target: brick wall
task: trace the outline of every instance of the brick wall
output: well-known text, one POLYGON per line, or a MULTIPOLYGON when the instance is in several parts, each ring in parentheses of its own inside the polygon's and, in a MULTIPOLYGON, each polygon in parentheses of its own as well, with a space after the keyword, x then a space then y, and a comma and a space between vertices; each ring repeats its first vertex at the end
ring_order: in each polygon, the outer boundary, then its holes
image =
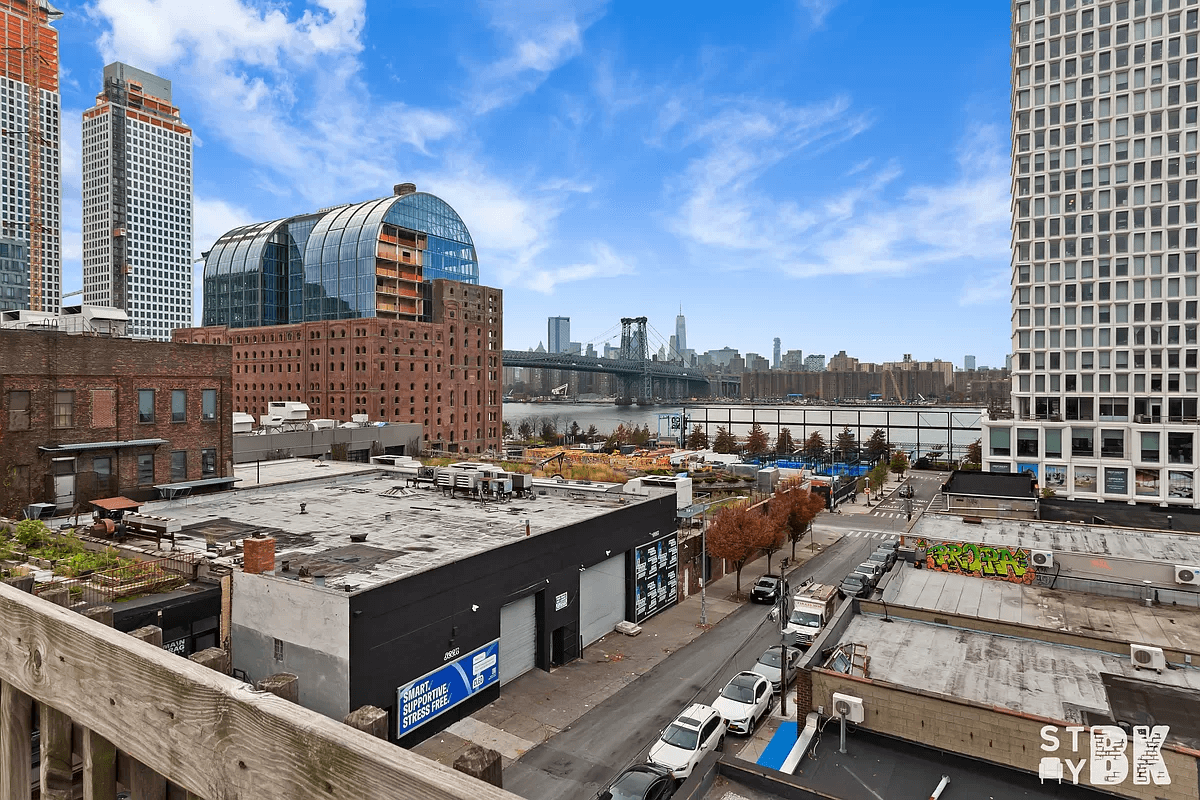
MULTIPOLYGON (((1070 754, 1069 738, 1062 734, 1068 752, 1047 753, 1041 750, 1041 728, 1045 725, 1064 727, 1069 723, 1039 718, 996 707, 988 707, 964 701, 822 670, 808 672, 811 683, 811 696, 805 709, 815 711, 817 706, 824 706, 826 714, 832 713, 832 693, 838 692, 862 698, 866 718, 861 728, 935 748, 1016 768, 1037 774, 1040 758, 1050 755, 1088 758, 1091 753, 1070 754)), ((1197 753, 1163 749, 1163 756, 1172 780, 1169 786, 1134 786, 1131 778, 1121 785, 1106 788, 1122 796, 1147 800, 1193 800, 1200 795, 1197 753)), ((1088 768, 1086 764, 1080 774, 1081 784, 1087 781, 1088 768)))
POLYGON ((327 418, 348 422, 353 414, 367 414, 371 420, 422 424, 427 448, 476 453, 502 447, 502 291, 445 280, 433 281, 433 322, 370 318, 247 328, 210 327, 175 330, 174 341, 232 344, 234 409, 259 417, 268 413, 269 402, 302 401, 310 406, 310 418, 327 418))
POLYGON ((11 512, 31 502, 53 502, 50 479, 56 458, 75 458, 73 467, 78 487, 86 486, 97 458, 110 458, 113 481, 96 487, 99 497, 123 494, 134 499, 147 499, 155 494, 152 485, 172 482, 172 451, 186 452, 186 480, 202 478, 201 450, 215 450, 215 478, 232 475, 232 435, 231 348, 224 346, 206 346, 84 336, 24 330, 0 330, 0 477, 0 512, 11 512), (44 451, 42 447, 134 441, 163 438, 167 443, 137 447, 90 447, 76 451, 44 451), (138 390, 154 390, 154 422, 139 422, 138 390), (28 421, 13 419, 14 392, 30 392, 28 421), (55 393, 73 391, 70 418, 55 419, 55 393), (202 390, 217 391, 216 419, 202 421, 202 390), (186 391, 185 421, 172 423, 172 391, 186 391), (138 454, 153 453, 153 481, 138 480, 138 454))

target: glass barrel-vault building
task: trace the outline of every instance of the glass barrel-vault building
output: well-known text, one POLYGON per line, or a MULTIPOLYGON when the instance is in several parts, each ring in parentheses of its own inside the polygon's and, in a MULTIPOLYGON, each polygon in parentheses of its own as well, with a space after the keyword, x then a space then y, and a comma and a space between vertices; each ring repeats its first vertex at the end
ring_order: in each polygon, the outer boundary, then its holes
POLYGON ((244 226, 225 233, 205 256, 203 325, 239 328, 368 317, 428 321, 431 314, 430 281, 441 278, 478 285, 478 262, 472 238, 461 218, 446 202, 409 184, 397 184, 394 196, 330 208, 311 214, 244 226))

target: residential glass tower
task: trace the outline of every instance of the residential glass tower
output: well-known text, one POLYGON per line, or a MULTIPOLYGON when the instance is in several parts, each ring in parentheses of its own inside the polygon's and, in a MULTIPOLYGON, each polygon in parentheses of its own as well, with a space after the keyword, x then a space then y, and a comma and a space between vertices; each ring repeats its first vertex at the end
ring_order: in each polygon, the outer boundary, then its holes
POLYGON ((1070 498, 1194 506, 1197 417, 1197 322, 1198 138, 1200 14, 1196 0, 1013 0, 1012 8, 1012 419, 984 419, 984 462, 990 471, 1033 471, 1043 486, 1070 498))

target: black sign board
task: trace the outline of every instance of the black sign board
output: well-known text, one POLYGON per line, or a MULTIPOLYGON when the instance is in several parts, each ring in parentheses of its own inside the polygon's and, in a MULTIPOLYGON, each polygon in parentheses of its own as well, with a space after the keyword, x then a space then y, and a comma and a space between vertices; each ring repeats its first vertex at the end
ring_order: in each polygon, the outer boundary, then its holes
POLYGON ((678 596, 677 569, 678 565, 677 534, 671 534, 644 545, 635 547, 634 612, 634 621, 638 623, 675 604, 678 596))

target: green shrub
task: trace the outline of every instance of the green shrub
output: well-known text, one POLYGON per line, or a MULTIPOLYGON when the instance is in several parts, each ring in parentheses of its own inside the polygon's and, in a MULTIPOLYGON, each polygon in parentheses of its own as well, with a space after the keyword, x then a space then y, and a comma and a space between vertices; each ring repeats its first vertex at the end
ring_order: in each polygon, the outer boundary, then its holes
POLYGON ((49 530, 44 523, 39 520, 27 519, 18 523, 16 530, 17 541, 28 550, 36 548, 45 544, 49 537, 49 530))

